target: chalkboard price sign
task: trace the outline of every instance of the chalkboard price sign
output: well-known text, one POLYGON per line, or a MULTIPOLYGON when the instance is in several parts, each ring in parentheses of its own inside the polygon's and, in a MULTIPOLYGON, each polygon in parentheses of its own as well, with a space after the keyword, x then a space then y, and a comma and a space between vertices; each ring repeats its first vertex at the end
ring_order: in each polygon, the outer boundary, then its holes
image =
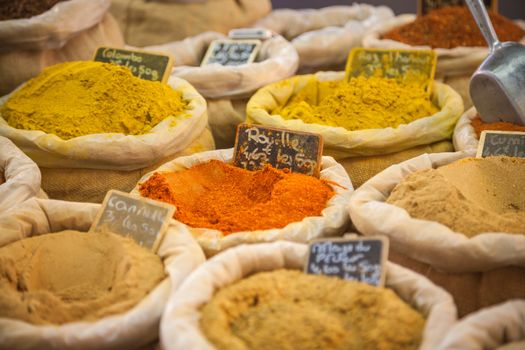
POLYGON ((309 252, 305 268, 305 272, 311 274, 319 274, 338 277, 347 280, 359 281, 365 283, 376 286, 383 286, 385 279, 385 264, 388 254, 388 239, 382 236, 380 237, 361 237, 319 240, 314 241, 309 244, 309 252))
POLYGON ((249 170, 261 170, 267 163, 278 169, 289 169, 293 172, 315 176, 319 176, 323 146, 323 140, 321 135, 303 132, 299 132, 283 129, 272 128, 255 125, 242 124, 238 126, 234 151, 234 165, 249 170))
POLYGON ((478 143, 477 157, 480 158, 491 156, 504 156, 525 158, 525 132, 487 131, 483 131, 481 135, 479 145, 478 143))
POLYGON ((143 246, 156 251, 161 242, 163 233, 166 229, 175 211, 175 207, 168 204, 136 196, 115 190, 111 190, 107 194, 102 205, 101 209, 97 215, 90 229, 90 232, 107 231, 126 236, 130 236, 143 246))
POLYGON ((261 45, 261 40, 215 40, 210 45, 203 59, 201 66, 217 63, 224 66, 236 66, 250 63, 254 61, 261 45))
POLYGON ((100 62, 111 63, 127 67, 131 70, 132 74, 139 78, 146 80, 165 82, 171 72, 171 69, 173 65, 173 59, 167 54, 149 52, 125 50, 107 47, 101 47, 96 50, 94 57, 94 60, 100 62))
POLYGON ((430 93, 431 85, 434 78, 436 68, 437 56, 433 50, 395 50, 355 48, 350 51, 346 66, 346 79, 348 80, 353 77, 362 76, 368 77, 372 76, 376 76, 395 79, 405 82, 414 82, 418 83, 430 93))
MULTIPOLYGON (((423 15, 428 13, 433 10, 443 7, 448 6, 461 6, 465 5, 465 0, 418 0, 418 15, 423 15)), ((483 2, 487 8, 495 12, 499 11, 498 10, 498 0, 484 0, 483 2)))

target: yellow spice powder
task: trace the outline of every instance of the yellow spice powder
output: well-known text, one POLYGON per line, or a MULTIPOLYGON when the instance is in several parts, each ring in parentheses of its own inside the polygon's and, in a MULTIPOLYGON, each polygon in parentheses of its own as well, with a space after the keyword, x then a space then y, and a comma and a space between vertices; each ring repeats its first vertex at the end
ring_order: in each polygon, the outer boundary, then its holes
POLYGON ((161 121, 170 116, 176 116, 184 113, 188 105, 180 92, 163 83, 143 80, 132 75, 131 71, 127 68, 111 64, 91 61, 81 61, 58 64, 47 68, 38 76, 32 79, 12 95, 0 110, 1 115, 12 127, 30 130, 40 130, 67 139, 90 134, 105 133, 123 133, 129 135, 140 135, 148 132, 161 121))
POLYGON ((439 109, 435 106, 419 83, 402 83, 392 79, 376 77, 360 77, 351 78, 349 82, 343 81, 334 81, 320 82, 313 77, 307 83, 300 91, 291 98, 285 106, 276 109, 271 113, 280 115, 286 119, 300 119, 306 123, 319 124, 337 127, 342 127, 350 131, 391 127, 395 128, 402 124, 407 124, 417 119, 435 114, 439 109))
POLYGON ((111 233, 86 233, 75 231, 65 231, 23 239, 0 248, 0 317, 11 318, 35 324, 60 324, 76 321, 93 321, 103 317, 124 312, 131 308, 147 295, 164 277, 163 265, 159 256, 140 246, 131 239, 111 233))
POLYGON ((386 350, 393 349, 416 350, 421 342, 425 321, 422 315, 399 298, 392 290, 326 276, 310 275, 295 270, 277 270, 270 272, 262 272, 251 276, 218 291, 210 302, 203 307, 200 323, 202 331, 218 350, 253 350, 298 349, 306 350, 323 349, 335 349, 386 350))

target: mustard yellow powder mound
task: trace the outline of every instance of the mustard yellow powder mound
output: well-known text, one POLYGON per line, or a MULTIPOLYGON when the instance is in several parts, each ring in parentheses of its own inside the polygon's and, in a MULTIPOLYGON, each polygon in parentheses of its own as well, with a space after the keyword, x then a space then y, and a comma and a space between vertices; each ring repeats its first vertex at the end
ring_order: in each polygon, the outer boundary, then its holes
POLYGON ((34 324, 61 324, 76 321, 93 321, 106 316, 122 313, 133 307, 147 295, 164 277, 163 265, 159 257, 130 239, 111 233, 86 233, 75 231, 64 231, 23 239, 0 248, 0 317, 22 320, 34 324))
POLYGON ((486 232, 525 233, 525 176, 525 159, 505 157, 491 157, 487 158, 466 158, 436 169, 429 169, 413 173, 408 176, 394 188, 386 202, 404 208, 411 217, 438 222, 445 225, 454 231, 462 233, 470 237, 486 232))
POLYGON ((107 133, 122 133, 128 135, 138 135, 147 133, 156 125, 167 117, 183 114, 188 106, 188 102, 182 99, 182 93, 163 83, 143 80, 132 75, 131 71, 124 67, 111 64, 91 61, 61 63, 47 68, 38 76, 32 79, 19 90, 12 95, 0 110, 1 115, 13 128, 32 130, 40 130, 67 139, 90 134, 107 133))
POLYGON ((417 349, 421 341, 425 322, 424 317, 399 298, 392 290, 326 276, 310 275, 295 270, 278 270, 258 273, 222 289, 216 293, 211 301, 203 307, 200 323, 202 331, 218 350, 253 350, 298 349, 304 350, 325 349, 358 349, 362 350, 417 349))
POLYGON ((423 117, 431 116, 439 111, 419 84, 402 83, 392 79, 373 77, 354 77, 349 82, 343 81, 332 81, 320 82, 312 77, 300 91, 296 94, 282 107, 276 109, 271 113, 280 115, 285 119, 299 119, 307 123, 324 125, 344 128, 351 131, 366 129, 386 128, 390 127, 395 128, 402 124, 406 124, 423 117))

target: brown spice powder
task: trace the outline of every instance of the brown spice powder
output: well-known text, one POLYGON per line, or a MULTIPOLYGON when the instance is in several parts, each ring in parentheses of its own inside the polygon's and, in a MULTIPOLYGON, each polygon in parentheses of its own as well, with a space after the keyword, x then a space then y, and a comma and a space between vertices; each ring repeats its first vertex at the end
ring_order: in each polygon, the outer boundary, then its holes
POLYGON ((56 4, 65 0, 0 0, 0 20, 19 19, 25 18, 29 18, 40 14, 45 12, 52 8, 56 4))

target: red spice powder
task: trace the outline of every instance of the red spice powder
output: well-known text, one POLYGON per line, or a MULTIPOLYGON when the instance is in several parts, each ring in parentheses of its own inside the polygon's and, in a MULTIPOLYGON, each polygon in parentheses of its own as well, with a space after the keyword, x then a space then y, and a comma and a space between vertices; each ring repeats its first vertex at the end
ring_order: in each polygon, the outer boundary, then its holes
POLYGON ((479 116, 475 117, 477 118, 472 119, 471 123, 478 137, 479 138, 483 130, 504 131, 514 131, 525 132, 525 126, 518 125, 508 122, 485 123, 481 120, 479 116))
POLYGON ((140 185, 140 192, 142 196, 172 204, 177 207, 174 218, 192 227, 216 229, 228 234, 235 232, 281 228, 290 223, 300 221, 306 217, 319 216, 334 192, 326 182, 311 176, 279 170, 269 166, 260 171, 250 171, 233 166, 217 160, 197 165, 185 171, 169 173, 155 173, 146 181, 140 185))
MULTIPOLYGON (((382 36, 385 39, 389 39, 405 43, 411 45, 427 45, 433 48, 452 48, 460 46, 472 47, 475 46, 487 46, 487 45, 468 8, 463 6, 451 6, 434 10, 423 16, 417 17, 415 21, 394 29, 382 36)), ((525 31, 509 19, 489 11, 489 14, 498 36, 501 41, 521 41, 525 35, 525 31)))

